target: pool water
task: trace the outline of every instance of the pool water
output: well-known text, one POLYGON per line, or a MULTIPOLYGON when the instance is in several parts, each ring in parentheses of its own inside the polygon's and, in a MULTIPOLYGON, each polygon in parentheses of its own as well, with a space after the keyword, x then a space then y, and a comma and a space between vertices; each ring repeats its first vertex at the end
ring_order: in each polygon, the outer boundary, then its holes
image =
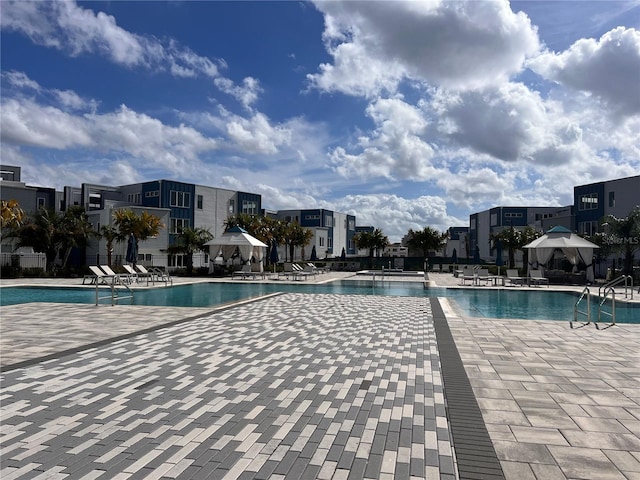
MULTIPOLYGON (((454 289, 439 287, 424 288, 419 282, 392 282, 373 287, 371 281, 338 281, 320 285, 248 283, 201 283, 146 290, 136 290, 134 294, 134 305, 194 307, 214 306, 276 292, 286 292, 409 296, 450 297, 468 315, 474 317, 554 320, 572 320, 573 308, 578 296, 569 292, 562 292, 484 289, 454 289)), ((0 306, 32 302, 77 303, 95 303, 95 288, 5 287, 0 289, 0 306)), ((640 323, 640 305, 630 305, 616 302, 616 321, 622 323, 640 323)), ((597 311, 597 302, 592 302, 592 314, 597 311)))

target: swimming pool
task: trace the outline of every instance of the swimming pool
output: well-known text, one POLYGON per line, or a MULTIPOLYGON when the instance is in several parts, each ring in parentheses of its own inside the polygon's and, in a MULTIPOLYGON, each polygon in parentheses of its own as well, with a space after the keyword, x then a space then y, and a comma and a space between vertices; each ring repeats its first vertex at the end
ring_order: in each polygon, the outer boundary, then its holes
MULTIPOLYGON (((214 306, 277 292, 287 292, 380 295, 444 297, 450 298, 468 315, 474 317, 556 320, 571 320, 573 315, 573 308, 578 296, 570 292, 563 292, 485 289, 455 289, 440 287, 423 288, 420 282, 391 282, 373 288, 371 281, 358 281, 348 280, 318 285, 255 283, 206 283, 179 285, 168 288, 136 290, 134 304, 139 305, 194 307, 214 306)), ((0 291, 0 306, 32 302, 77 303, 95 303, 95 288, 3 287, 0 291)), ((617 302, 616 307, 617 321, 621 323, 640 323, 640 305, 630 305, 617 302)), ((592 304, 592 312, 597 312, 597 302, 592 304)))

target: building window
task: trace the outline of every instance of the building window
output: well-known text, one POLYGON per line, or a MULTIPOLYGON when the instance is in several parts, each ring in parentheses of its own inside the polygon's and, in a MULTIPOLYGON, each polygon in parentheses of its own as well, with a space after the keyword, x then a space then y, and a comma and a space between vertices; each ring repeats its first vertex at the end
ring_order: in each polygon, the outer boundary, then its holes
POLYGON ((320 247, 324 247, 324 242, 325 244, 324 239, 325 241, 324 237, 319 237, 319 245, 320 247))
POLYGON ((203 208, 203 196, 201 195, 197 195, 197 209, 202 210, 203 208))
POLYGON ((230 199, 229 201, 229 205, 228 210, 229 214, 232 215, 235 213, 235 201, 234 199, 230 199))
POLYGON ((129 193, 127 197, 129 203, 134 204, 140 204, 141 202, 141 193, 129 193))
POLYGON ((325 218, 325 226, 329 227, 333 227, 333 217, 329 215, 326 215, 325 218))
POLYGON ((37 197, 37 207, 38 209, 42 209, 46 207, 46 201, 44 197, 37 197))
POLYGON ((522 218, 523 214, 521 213, 517 213, 511 212, 509 213, 505 213, 505 218, 522 218))
POLYGON ((189 219, 171 218, 170 223, 170 232, 168 233, 174 234, 178 234, 182 233, 185 229, 190 228, 190 224, 189 219))
POLYGON ((615 206, 615 192, 609 192, 609 208, 614 208, 615 206))
POLYGON ((320 219, 320 215, 305 215, 305 220, 318 220, 320 219))
POLYGON ((579 210, 590 210, 598 208, 598 197, 597 193, 591 193, 580 196, 579 203, 579 210))
POLYGON ((170 193, 170 207, 177 207, 186 208, 190 207, 190 192, 172 191, 170 193))
POLYGON ((578 225, 578 230, 580 234, 584 235, 591 236, 597 233, 598 229, 598 222, 594 221, 588 221, 586 222, 580 222, 578 225))
POLYGON ((355 230, 355 221, 353 220, 349 220, 348 227, 351 231, 355 230))
POLYGON ((243 200, 242 205, 242 213, 245 214, 256 215, 257 213, 257 202, 248 200, 243 200))
POLYGON ((145 192, 145 197, 148 198, 159 197, 159 190, 154 190, 156 191, 149 191, 145 192))

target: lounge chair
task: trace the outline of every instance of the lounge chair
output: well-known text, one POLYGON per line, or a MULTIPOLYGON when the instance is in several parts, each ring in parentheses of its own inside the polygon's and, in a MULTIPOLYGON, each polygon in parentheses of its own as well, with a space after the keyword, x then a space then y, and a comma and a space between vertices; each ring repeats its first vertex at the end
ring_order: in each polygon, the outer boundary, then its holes
POLYGON ((151 272, 146 270, 146 268, 142 265, 135 264, 135 268, 139 271, 136 272, 138 280, 140 281, 142 279, 146 279, 147 283, 148 286, 149 282, 154 283, 156 279, 156 275, 155 274, 151 272))
POLYGON ((92 284, 100 284, 113 285, 119 283, 119 278, 116 274, 111 275, 106 273, 97 266, 89 266, 89 270, 90 269, 94 277, 92 284))
POLYGON ((549 279, 544 277, 541 270, 531 270, 529 273, 529 278, 530 284, 535 285, 540 285, 545 284, 549 287, 549 279))
POLYGON ((292 265, 294 280, 298 279, 301 280, 306 280, 307 277, 311 276, 315 276, 316 274, 315 272, 307 269, 297 264, 293 263, 292 265))
POLYGON ((476 267, 474 266, 465 265, 462 270, 462 273, 457 276, 461 279, 461 285, 465 285, 466 281, 470 281, 475 284, 477 276, 476 267))
POLYGON ((132 266, 125 264, 123 265, 122 265, 125 270, 130 277, 132 281, 138 282, 139 280, 138 273, 134 270, 132 266))
POLYGON ((240 277, 242 279, 252 277, 254 280, 256 276, 256 272, 252 272, 252 269, 251 264, 244 264, 241 269, 242 270, 234 271, 232 274, 232 278, 240 277))
POLYGON ((127 274, 117 274, 107 265, 101 265, 100 268, 109 276, 113 277, 117 277, 120 283, 126 283, 131 284, 133 280, 132 279, 131 275, 127 274))
POLYGON ((520 277, 517 269, 507 269, 506 274, 507 275, 506 279, 509 283, 511 285, 524 285, 524 284, 527 279, 524 277, 520 277))
POLYGON ((485 282, 485 284, 488 284, 491 280, 491 276, 488 269, 483 269, 481 268, 477 270, 476 276, 476 280, 475 284, 478 285, 480 281, 481 282, 485 282))
POLYGON ((173 279, 168 272, 167 272, 163 270, 159 267, 149 267, 151 268, 150 272, 156 276, 156 281, 163 282, 165 282, 165 284, 173 284, 173 279))

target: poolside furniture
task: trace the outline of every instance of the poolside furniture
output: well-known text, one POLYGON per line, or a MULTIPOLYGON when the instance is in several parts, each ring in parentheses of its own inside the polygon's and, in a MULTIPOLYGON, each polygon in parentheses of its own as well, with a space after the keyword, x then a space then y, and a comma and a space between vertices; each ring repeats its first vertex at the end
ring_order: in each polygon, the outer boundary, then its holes
POLYGON ((125 283, 131 284, 132 282, 132 277, 128 274, 117 274, 107 265, 101 265, 100 268, 104 271, 107 276, 114 277, 118 278, 119 282, 124 284, 125 283))
POLYGON ((316 273, 312 270, 307 267, 303 267, 300 265, 293 263, 292 266, 294 280, 306 280, 307 277, 311 276, 315 277, 316 273))
POLYGON ((254 280, 256 276, 256 272, 252 272, 252 268, 250 263, 247 263, 242 266, 241 270, 235 271, 232 274, 232 278, 239 278, 243 279, 251 277, 252 277, 254 280))
POLYGON ((113 275, 105 273, 100 267, 96 266, 89 266, 89 270, 90 269, 94 277, 92 284, 100 284, 113 285, 119 283, 119 279, 117 275, 113 274, 113 275))
POLYGON ((540 285, 545 284, 549 287, 549 279, 544 277, 541 270, 531 270, 529 273, 529 281, 531 285, 540 285))
POLYGON ((465 265, 462 270, 462 273, 457 276, 461 279, 461 285, 465 285, 467 281, 475 283, 476 279, 476 266, 465 265))
POLYGON ((125 270, 130 277, 132 281, 138 282, 139 281, 138 274, 133 268, 132 266, 125 264, 123 265, 122 265, 125 270))
POLYGON ((489 271, 488 269, 479 269, 475 272, 477 272, 475 281, 475 285, 478 286, 481 282, 485 282, 485 285, 489 283, 491 281, 489 271))
POLYGON ((509 283, 511 285, 519 285, 523 286, 525 281, 528 280, 524 277, 520 277, 517 269, 507 269, 506 274, 507 275, 506 279, 509 283))
POLYGON ((145 278, 147 280, 147 284, 148 286, 149 282, 153 283, 157 279, 156 278, 155 274, 147 270, 146 269, 143 265, 140 265, 136 264, 135 267, 138 271, 137 272, 136 271, 138 280, 145 278))

